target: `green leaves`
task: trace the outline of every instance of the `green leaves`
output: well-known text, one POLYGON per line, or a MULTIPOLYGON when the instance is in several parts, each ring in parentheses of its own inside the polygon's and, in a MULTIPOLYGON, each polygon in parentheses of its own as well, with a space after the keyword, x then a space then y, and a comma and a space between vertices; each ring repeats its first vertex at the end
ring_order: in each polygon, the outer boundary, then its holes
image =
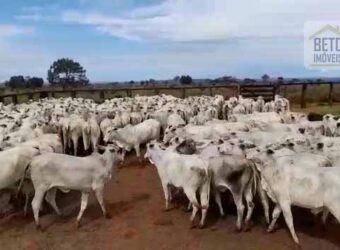
POLYGON ((72 60, 73 59, 65 58, 61 58, 56 61, 51 65, 49 71, 48 69, 47 78, 51 85, 75 86, 83 86, 88 84, 89 82, 88 78, 86 76, 86 71, 79 63, 72 60))

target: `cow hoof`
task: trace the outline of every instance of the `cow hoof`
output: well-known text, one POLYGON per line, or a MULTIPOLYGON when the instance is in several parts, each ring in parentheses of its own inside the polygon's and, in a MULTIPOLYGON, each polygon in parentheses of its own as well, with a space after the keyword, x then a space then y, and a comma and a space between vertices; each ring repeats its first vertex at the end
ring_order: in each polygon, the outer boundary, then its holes
POLYGON ((111 219, 112 217, 110 213, 106 213, 105 216, 106 219, 111 219))
POLYGON ((190 224, 190 229, 193 229, 197 227, 195 223, 194 222, 193 220, 190 224))
POLYGON ((198 228, 200 229, 204 229, 205 227, 205 225, 203 224, 199 224, 198 228))
POLYGON ((81 225, 80 221, 76 221, 76 229, 79 229, 81 225))
POLYGON ((250 231, 250 227, 249 224, 246 224, 243 229, 243 232, 249 232, 250 231))
POLYGON ((44 231, 40 224, 36 224, 36 230, 42 232, 44 231))
POLYGON ((294 243, 293 249, 297 250, 301 250, 302 248, 300 244, 298 243, 294 243))

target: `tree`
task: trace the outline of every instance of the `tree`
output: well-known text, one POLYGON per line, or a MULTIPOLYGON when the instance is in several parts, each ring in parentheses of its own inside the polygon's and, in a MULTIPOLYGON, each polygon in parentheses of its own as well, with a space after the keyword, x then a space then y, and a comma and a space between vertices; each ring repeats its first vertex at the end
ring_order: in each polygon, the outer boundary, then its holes
POLYGON ((184 75, 180 77, 180 83, 184 85, 190 85, 192 83, 192 79, 189 75, 185 76, 184 75))
POLYGON ((180 76, 175 76, 173 80, 177 83, 180 81, 180 76))
POLYGON ((44 81, 42 78, 36 77, 32 77, 32 78, 28 76, 26 77, 24 77, 21 75, 17 76, 12 76, 9 81, 8 80, 5 84, 6 87, 15 88, 39 88, 43 86, 44 81))
POLYGON ((26 85, 29 87, 35 88, 39 88, 43 86, 44 80, 42 78, 36 77, 31 77, 33 78, 29 78, 27 81, 26 85))
POLYGON ((63 59, 59 59, 53 63, 48 71, 48 75, 47 78, 51 85, 75 86, 81 86, 86 85, 90 82, 86 76, 86 71, 79 63, 72 60, 73 59, 65 58, 61 58, 63 59))
POLYGON ((17 76, 12 76, 9 81, 8 81, 5 83, 6 87, 15 88, 22 88, 26 87, 26 85, 25 78, 21 75, 17 76))
POLYGON ((265 74, 262 76, 263 83, 264 82, 268 82, 270 78, 269 75, 265 74))
POLYGON ((283 84, 284 82, 284 78, 283 77, 279 77, 278 76, 277 81, 279 84, 283 84))

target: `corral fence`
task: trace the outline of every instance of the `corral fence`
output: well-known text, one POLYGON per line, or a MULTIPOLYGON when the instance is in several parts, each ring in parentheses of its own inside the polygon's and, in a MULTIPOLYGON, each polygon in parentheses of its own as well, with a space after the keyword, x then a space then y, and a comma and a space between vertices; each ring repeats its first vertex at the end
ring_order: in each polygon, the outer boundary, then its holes
POLYGON ((133 97, 137 95, 149 95, 170 94, 180 98, 184 98, 189 96, 206 95, 212 96, 217 94, 222 95, 226 98, 233 96, 241 95, 247 98, 255 98, 262 95, 267 102, 274 99, 275 94, 279 94, 287 98, 295 104, 299 103, 302 108, 306 108, 306 102, 327 102, 330 106, 335 101, 340 101, 334 98, 339 95, 335 93, 338 89, 340 95, 340 88, 334 88, 334 86, 340 87, 339 82, 301 82, 285 84, 271 83, 251 84, 229 83, 199 86, 195 85, 181 86, 142 86, 120 87, 113 86, 107 87, 95 87, 95 86, 83 88, 44 88, 32 90, 23 90, 14 92, 0 93, 0 102, 9 103, 20 103, 41 98, 52 97, 56 98, 61 97, 76 97, 91 98, 98 102, 101 102, 108 98, 119 97, 133 97), (316 98, 322 95, 322 98, 316 98))

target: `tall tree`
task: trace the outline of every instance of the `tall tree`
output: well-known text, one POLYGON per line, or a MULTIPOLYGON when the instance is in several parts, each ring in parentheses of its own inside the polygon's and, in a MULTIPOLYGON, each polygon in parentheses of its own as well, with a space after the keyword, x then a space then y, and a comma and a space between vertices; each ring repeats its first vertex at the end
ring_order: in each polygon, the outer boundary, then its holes
POLYGON ((268 74, 264 74, 262 77, 263 82, 268 82, 270 78, 268 74))
POLYGON ((282 77, 278 77, 277 80, 278 85, 279 84, 283 84, 284 82, 284 78, 282 77))
POLYGON ((86 71, 79 63, 68 58, 61 58, 63 59, 59 59, 53 63, 48 71, 48 75, 47 78, 51 85, 76 86, 79 86, 86 85, 90 82, 86 76, 86 71))
POLYGON ((28 87, 37 88, 39 88, 43 86, 44 80, 41 78, 37 77, 33 77, 28 79, 26 84, 27 84, 28 87))
POLYGON ((184 85, 190 85, 192 82, 193 81, 191 77, 188 75, 186 76, 184 75, 180 77, 180 83, 184 85))
POLYGON ((9 81, 8 81, 5 83, 6 87, 15 88, 22 88, 26 87, 26 85, 25 78, 21 75, 17 76, 12 76, 9 81))

